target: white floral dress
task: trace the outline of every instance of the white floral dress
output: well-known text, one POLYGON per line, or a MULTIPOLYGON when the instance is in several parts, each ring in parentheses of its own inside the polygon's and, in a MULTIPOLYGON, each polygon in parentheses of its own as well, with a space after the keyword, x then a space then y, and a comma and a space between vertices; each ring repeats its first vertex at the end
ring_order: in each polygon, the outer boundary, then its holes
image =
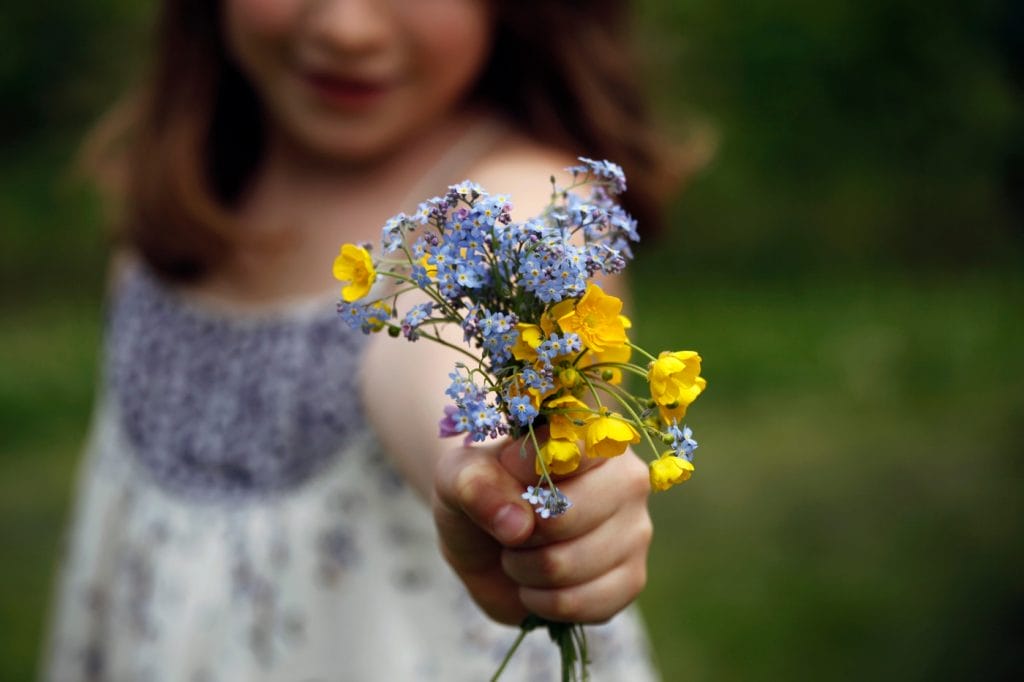
MULTIPOLYGON (((477 609, 439 554, 430 512, 381 455, 356 400, 355 371, 365 339, 337 320, 332 300, 311 301, 269 314, 238 314, 203 307, 136 265, 127 269, 109 306, 103 383, 87 448, 43 675, 52 681, 109 680, 140 682, 183 682, 488 680, 518 631, 491 622, 477 609)), ((589 628, 594 680, 641 682, 653 679, 644 633, 634 613, 628 611, 604 626, 589 628)), ((558 680, 558 656, 544 631, 530 633, 502 680, 558 680)))

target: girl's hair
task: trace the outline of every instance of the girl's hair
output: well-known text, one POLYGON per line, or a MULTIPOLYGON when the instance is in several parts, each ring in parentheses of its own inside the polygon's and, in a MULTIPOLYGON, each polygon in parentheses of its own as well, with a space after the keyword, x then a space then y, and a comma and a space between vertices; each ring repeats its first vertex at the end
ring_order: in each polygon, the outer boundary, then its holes
MULTIPOLYGON (((256 95, 228 56, 222 36, 220 3, 209 0, 164 0, 156 22, 155 63, 145 88, 98 127, 91 141, 93 165, 115 181, 125 199, 117 236, 159 273, 175 281, 201 278, 250 235, 243 234, 231 211, 257 166, 263 152, 262 107, 256 95)), ((630 186, 622 201, 648 235, 659 230, 663 202, 682 177, 684 166, 654 134, 631 57, 627 36, 627 0, 504 0, 497 2, 493 51, 473 95, 506 113, 529 136, 572 153, 613 160, 624 167, 630 186)))

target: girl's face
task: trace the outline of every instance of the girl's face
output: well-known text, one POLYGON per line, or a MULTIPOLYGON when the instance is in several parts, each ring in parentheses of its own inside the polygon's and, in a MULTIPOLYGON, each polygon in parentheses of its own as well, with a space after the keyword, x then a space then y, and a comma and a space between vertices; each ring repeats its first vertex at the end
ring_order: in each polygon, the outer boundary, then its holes
POLYGON ((491 42, 491 18, 486 0, 225 0, 224 17, 227 48, 262 100, 275 133, 281 133, 314 154, 347 161, 369 161, 384 154, 448 114, 472 86, 487 59, 491 42))

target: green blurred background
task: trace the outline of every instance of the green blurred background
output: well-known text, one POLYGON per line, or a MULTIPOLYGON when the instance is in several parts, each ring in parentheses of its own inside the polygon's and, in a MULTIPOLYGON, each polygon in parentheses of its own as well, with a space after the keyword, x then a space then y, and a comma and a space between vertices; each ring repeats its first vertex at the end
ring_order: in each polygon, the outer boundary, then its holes
MULTIPOLYGON (((666 680, 883 679, 918 680, 1015 678, 1024 670, 1024 145, 1024 2, 889 0, 643 0, 638 16, 652 89, 668 127, 709 159, 674 207, 672 235, 632 266, 642 345, 701 349, 710 386, 688 417, 701 443, 694 480, 652 500, 657 527, 649 588, 641 599, 666 680)), ((72 172, 72 159, 82 134, 139 70, 151 6, 124 0, 68 0, 55 9, 47 3, 6 3, 0 11, 0 316, 0 547, 0 680, 31 680, 94 388, 105 246, 98 199, 72 172)))

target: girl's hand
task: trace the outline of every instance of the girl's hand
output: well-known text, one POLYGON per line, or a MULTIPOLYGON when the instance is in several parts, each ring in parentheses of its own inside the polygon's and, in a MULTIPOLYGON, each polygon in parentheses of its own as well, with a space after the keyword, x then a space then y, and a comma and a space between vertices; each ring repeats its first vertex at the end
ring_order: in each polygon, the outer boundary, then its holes
POLYGON ((646 503, 650 488, 647 467, 631 452, 606 460, 586 460, 577 474, 559 481, 559 489, 576 504, 561 517, 545 520, 537 518, 528 503, 520 497, 526 485, 536 483, 531 449, 521 458, 519 441, 496 447, 491 453, 478 448, 457 448, 442 455, 436 470, 433 508, 444 556, 482 609, 498 622, 518 625, 530 613, 550 620, 569 622, 604 622, 628 605, 646 584, 646 561, 653 530, 646 503))

